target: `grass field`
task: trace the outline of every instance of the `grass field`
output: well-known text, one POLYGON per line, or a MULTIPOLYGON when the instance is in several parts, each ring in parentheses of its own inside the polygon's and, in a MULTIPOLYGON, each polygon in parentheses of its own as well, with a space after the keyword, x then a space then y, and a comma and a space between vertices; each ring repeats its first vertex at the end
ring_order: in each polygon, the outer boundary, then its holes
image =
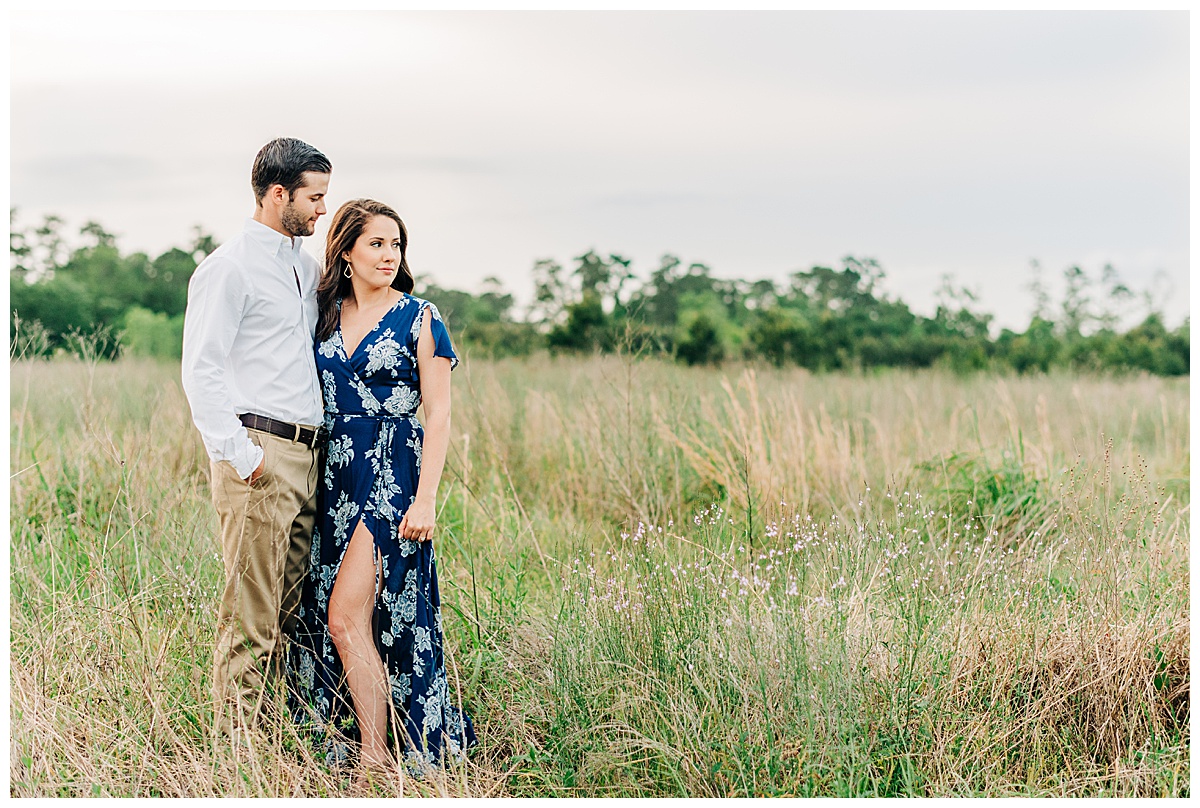
MULTIPOLYGON (((734 366, 708 371, 622 357, 542 359, 466 362, 454 375, 454 436, 440 498, 438 549, 452 676, 482 740, 467 764, 438 779, 391 784, 409 794, 544 796, 976 795, 1188 796, 1190 739, 1188 379, 955 376, 938 372, 813 376, 802 371, 734 366)), ((282 720, 238 754, 210 739, 209 673, 220 576, 205 458, 181 391, 178 366, 128 359, 113 363, 62 359, 11 363, 11 793, 15 796, 330 795, 344 793, 346 778, 325 770, 282 720)))

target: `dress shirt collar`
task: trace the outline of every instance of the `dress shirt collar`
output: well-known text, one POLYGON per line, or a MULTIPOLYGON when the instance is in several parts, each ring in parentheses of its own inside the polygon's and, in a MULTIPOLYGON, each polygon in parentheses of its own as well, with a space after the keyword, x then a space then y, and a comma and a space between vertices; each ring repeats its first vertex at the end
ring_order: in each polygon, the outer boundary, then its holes
POLYGON ((260 244, 274 257, 284 257, 290 261, 299 250, 302 239, 298 237, 287 237, 270 227, 252 218, 246 220, 245 231, 253 240, 260 244))

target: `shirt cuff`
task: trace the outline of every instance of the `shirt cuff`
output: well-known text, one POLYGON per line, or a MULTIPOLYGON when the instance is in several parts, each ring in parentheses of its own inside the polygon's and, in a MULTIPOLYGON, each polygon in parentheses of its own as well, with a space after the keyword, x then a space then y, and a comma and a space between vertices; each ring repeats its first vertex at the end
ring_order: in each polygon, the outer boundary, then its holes
POLYGON ((249 441, 247 444, 248 449, 245 453, 241 453, 236 457, 231 459, 230 462, 234 469, 242 479, 248 481, 254 470, 256 470, 264 455, 263 449, 249 441))

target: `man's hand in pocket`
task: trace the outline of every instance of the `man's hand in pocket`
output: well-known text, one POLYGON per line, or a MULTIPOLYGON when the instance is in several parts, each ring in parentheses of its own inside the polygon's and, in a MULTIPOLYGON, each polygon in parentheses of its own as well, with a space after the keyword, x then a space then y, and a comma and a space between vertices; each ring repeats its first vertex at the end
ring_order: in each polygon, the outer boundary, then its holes
POLYGON ((246 481, 248 485, 254 485, 261 477, 263 473, 265 464, 265 453, 257 468, 252 472, 250 476, 246 481))

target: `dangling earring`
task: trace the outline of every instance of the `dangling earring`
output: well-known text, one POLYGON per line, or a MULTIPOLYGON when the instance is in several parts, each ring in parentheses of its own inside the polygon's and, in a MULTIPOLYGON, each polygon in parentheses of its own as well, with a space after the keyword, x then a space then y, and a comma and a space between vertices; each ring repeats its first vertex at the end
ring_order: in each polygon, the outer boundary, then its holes
POLYGON ((348 279, 352 277, 353 273, 352 272, 351 265, 348 261, 345 268, 343 273, 344 277, 348 279))

